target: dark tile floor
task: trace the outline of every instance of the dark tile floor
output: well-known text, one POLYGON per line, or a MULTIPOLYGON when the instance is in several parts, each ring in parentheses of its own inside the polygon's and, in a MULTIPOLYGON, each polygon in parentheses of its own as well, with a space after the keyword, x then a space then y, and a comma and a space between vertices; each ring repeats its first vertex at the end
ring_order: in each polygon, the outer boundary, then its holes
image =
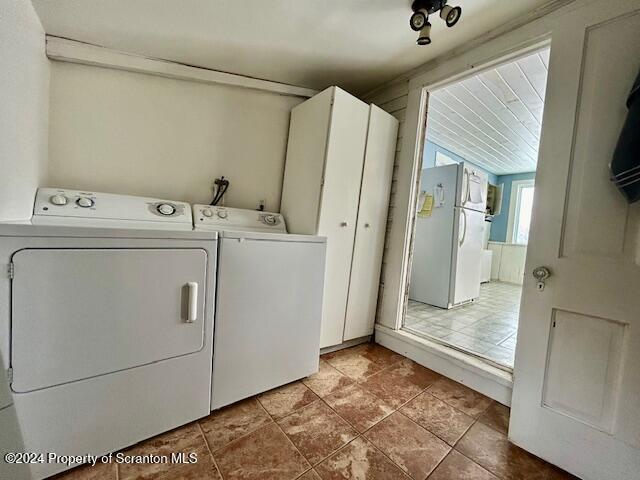
POLYGON ((198 462, 194 464, 128 465, 101 465, 97 467, 80 467, 58 477, 65 480, 191 479, 242 480, 394 479, 437 480, 550 480, 575 478, 507 442, 506 434, 509 418, 508 408, 378 345, 366 344, 322 356, 318 373, 302 381, 290 384, 220 410, 201 420, 136 445, 124 452, 128 454, 159 454, 178 451, 198 453, 198 462))

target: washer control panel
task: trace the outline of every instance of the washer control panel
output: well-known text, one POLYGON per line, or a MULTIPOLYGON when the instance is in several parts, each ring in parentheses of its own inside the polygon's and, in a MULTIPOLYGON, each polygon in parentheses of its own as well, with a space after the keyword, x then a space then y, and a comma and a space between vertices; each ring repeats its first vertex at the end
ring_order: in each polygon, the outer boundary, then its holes
POLYGON ((193 205, 194 228, 198 229, 215 230, 240 231, 271 232, 274 233, 287 233, 286 226, 283 216, 278 213, 267 212, 252 210, 205 205, 193 205))
POLYGON ((93 199, 89 197, 78 197, 76 201, 76 204, 80 207, 84 208, 88 208, 93 207, 95 203, 93 199))
POLYGON ((188 203, 160 199, 105 193, 54 188, 41 188, 37 191, 33 212, 32 223, 37 224, 62 225, 72 225, 92 227, 112 227, 192 230, 192 224, 191 209, 188 203))

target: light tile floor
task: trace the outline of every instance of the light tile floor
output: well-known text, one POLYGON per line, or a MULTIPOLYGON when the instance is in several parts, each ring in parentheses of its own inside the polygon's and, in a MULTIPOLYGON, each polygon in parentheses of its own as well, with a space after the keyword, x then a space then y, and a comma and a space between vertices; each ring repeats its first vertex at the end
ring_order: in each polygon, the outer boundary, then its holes
POLYGON ((474 303, 449 310, 443 309, 415 301, 410 299, 405 318, 404 328, 412 333, 422 336, 431 337, 444 343, 489 359, 508 368, 513 368, 521 291, 521 286, 497 282, 489 282, 481 286, 480 298, 474 303))
POLYGON ((375 344, 366 344, 322 356, 318 373, 299 382, 295 382, 219 410, 202 419, 128 448, 124 453, 134 455, 169 454, 173 452, 198 453, 198 462, 193 464, 125 465, 106 464, 80 467, 59 476, 59 480, 199 479, 218 480, 396 480, 567 480, 575 478, 510 443, 506 436, 509 420, 509 409, 474 391, 375 344))

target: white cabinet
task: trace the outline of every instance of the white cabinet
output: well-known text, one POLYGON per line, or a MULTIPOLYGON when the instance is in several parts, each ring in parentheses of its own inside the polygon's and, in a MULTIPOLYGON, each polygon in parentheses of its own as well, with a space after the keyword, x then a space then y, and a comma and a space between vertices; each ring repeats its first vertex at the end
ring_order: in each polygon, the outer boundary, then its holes
POLYGON ((282 195, 281 212, 284 216, 290 233, 322 235, 327 237, 327 253, 321 337, 321 347, 336 345, 348 340, 368 335, 373 332, 386 224, 388 204, 398 124, 395 118, 375 106, 371 107, 336 87, 331 87, 293 109, 292 114, 282 195))

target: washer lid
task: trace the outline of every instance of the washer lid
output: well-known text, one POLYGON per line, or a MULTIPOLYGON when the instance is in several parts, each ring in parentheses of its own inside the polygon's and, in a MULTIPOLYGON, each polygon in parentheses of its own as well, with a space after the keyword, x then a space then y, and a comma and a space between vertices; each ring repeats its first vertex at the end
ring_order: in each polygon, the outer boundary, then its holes
POLYGON ((297 234, 286 234, 266 232, 234 231, 223 231, 219 233, 220 239, 256 240, 264 240, 290 242, 307 243, 326 243, 326 237, 320 236, 297 234))
POLYGON ((193 205, 193 211, 194 225, 195 229, 222 231, 258 232, 286 234, 287 230, 284 218, 281 214, 261 211, 205 205, 193 205))

